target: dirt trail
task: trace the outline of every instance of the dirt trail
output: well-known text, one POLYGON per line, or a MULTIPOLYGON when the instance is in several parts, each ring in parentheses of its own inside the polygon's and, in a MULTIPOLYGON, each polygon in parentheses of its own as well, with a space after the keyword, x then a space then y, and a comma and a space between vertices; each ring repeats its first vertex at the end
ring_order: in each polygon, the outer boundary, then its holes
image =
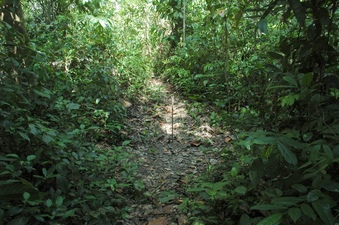
POLYGON ((145 191, 144 195, 147 200, 131 200, 130 205, 132 209, 128 219, 121 224, 134 225, 182 225, 188 222, 188 216, 181 213, 178 208, 185 193, 185 187, 189 184, 190 178, 202 173, 211 165, 216 164, 218 160, 216 152, 225 144, 226 133, 209 126, 209 112, 198 112, 199 109, 188 105, 187 102, 172 92, 169 86, 158 79, 151 79, 149 85, 153 94, 144 103, 140 103, 128 108, 129 114, 129 137, 132 141, 132 145, 130 151, 139 162, 139 168, 138 175, 143 181, 145 185, 145 191), (173 137, 172 134, 172 111, 173 113, 173 137), (172 99, 173 101, 173 110, 172 109, 172 99))

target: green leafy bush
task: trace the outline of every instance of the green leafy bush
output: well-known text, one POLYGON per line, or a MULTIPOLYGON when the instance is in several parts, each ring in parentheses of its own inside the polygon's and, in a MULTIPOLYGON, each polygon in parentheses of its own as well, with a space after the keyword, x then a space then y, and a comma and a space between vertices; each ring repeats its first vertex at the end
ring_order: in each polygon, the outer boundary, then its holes
POLYGON ((333 2, 324 0, 319 2, 307 1, 272 2, 268 5, 246 3, 235 2, 229 5, 207 1, 205 8, 210 12, 202 18, 203 23, 197 23, 192 32, 182 44, 178 44, 166 64, 165 76, 192 99, 206 102, 215 107, 210 117, 213 126, 231 127, 235 130, 243 130, 229 148, 225 147, 221 154, 225 158, 222 163, 194 182, 187 190, 189 197, 183 202, 182 209, 192 213, 192 220, 208 224, 231 223, 250 224, 334 224, 338 222, 338 205, 336 201, 338 194, 338 180, 335 176, 338 172, 338 115, 337 93, 339 88, 338 67, 338 46, 337 11, 333 2), (219 189, 215 189, 220 184, 227 183, 219 189))
MULTIPOLYGON (((74 4, 74 13, 52 10, 65 8, 58 4, 51 10, 57 15, 51 20, 38 14, 31 15, 27 18, 31 44, 27 47, 32 53, 24 66, 13 66, 14 62, 19 62, 20 54, 9 59, 5 48, 1 48, 0 79, 0 89, 2 93, 0 97, 0 149, 0 221, 4 224, 111 224, 126 217, 128 210, 126 202, 130 196, 137 195, 144 185, 135 176, 137 165, 130 161, 131 156, 125 151, 129 141, 124 140, 120 132, 124 127, 124 121, 126 110, 122 102, 131 89, 138 87, 137 91, 141 91, 146 77, 151 76, 140 69, 140 64, 148 70, 144 62, 148 59, 140 57, 119 57, 123 54, 136 53, 131 45, 123 45, 119 35, 130 35, 123 32, 113 35, 113 27, 118 27, 120 23, 114 23, 107 17, 99 16, 101 8, 97 8, 96 15, 83 15, 93 6, 94 2, 89 2, 79 12, 74 4)), ((11 36, 20 35, 9 29, 11 36)), ((5 23, 1 23, 1 29, 6 29, 5 23)))

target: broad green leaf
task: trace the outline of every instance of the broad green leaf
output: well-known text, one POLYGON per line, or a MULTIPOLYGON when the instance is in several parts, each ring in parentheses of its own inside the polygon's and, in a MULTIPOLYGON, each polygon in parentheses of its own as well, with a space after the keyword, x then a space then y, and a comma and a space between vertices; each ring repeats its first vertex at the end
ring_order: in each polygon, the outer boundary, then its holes
POLYGON ((320 186, 326 190, 333 192, 339 193, 339 183, 329 179, 324 179, 320 184, 320 186))
POLYGON ((208 195, 212 196, 212 197, 216 195, 217 193, 217 191, 213 189, 210 189, 206 191, 208 195))
POLYGON ((231 176, 236 177, 234 176, 238 175, 239 170, 238 169, 237 167, 233 166, 231 170, 231 176))
POLYGON ((38 215, 34 215, 34 218, 41 222, 45 222, 45 220, 42 216, 38 215))
POLYGON ((49 209, 53 204, 53 203, 51 199, 47 199, 45 203, 45 204, 49 209))
POLYGON ((312 139, 313 135, 312 133, 305 133, 305 135, 304 133, 302 137, 305 142, 307 142, 312 139))
MULTIPOLYGON (((103 155, 98 155, 100 156, 96 158, 96 160, 101 161, 107 160, 109 158, 107 156, 103 155)), ((78 158, 78 155, 76 154, 71 154, 76 158, 78 158)))
POLYGON ((261 138, 257 138, 252 142, 255 144, 272 144, 276 143, 276 138, 274 137, 259 137, 261 138))
POLYGON ((38 131, 35 125, 34 124, 30 124, 27 126, 29 126, 31 134, 33 134, 35 137, 38 133, 38 131))
POLYGON ((294 86, 294 87, 298 87, 298 84, 296 80, 291 76, 284 76, 283 79, 284 80, 294 86))
POLYGON ((7 157, 12 157, 17 159, 20 157, 16 154, 10 153, 12 154, 6 154, 7 157))
POLYGON ((290 217, 294 222, 295 224, 296 222, 301 216, 301 210, 299 208, 293 207, 294 208, 290 208, 288 211, 288 213, 290 217))
POLYGON ((251 165, 249 175, 251 183, 255 186, 259 184, 260 180, 264 173, 264 166, 261 158, 258 158, 254 160, 251 165))
POLYGON ((273 188, 269 188, 269 189, 264 190, 261 192, 263 196, 266 196, 270 198, 275 198, 283 195, 283 194, 282 190, 281 190, 277 188, 271 189, 273 188))
POLYGON ((122 144, 122 146, 126 146, 130 144, 131 142, 131 140, 125 140, 122 144))
POLYGON ((251 218, 246 214, 242 214, 241 219, 240 217, 239 225, 248 225, 252 224, 251 218))
POLYGON ((34 160, 35 158, 36 160, 36 155, 29 155, 28 157, 27 155, 27 160, 30 161, 34 160))
POLYGON ((35 90, 34 88, 34 92, 39 95, 46 98, 50 99, 51 95, 51 92, 48 90, 47 89, 43 91, 35 90))
POLYGON ((291 106, 294 104, 295 100, 298 100, 300 96, 298 95, 300 94, 290 94, 288 95, 283 97, 282 100, 282 104, 281 102, 282 107, 286 106, 284 105, 291 106))
POLYGON ((301 205, 301 209, 303 213, 303 214, 315 221, 317 217, 313 209, 307 204, 303 204, 301 205))
POLYGON ((75 214, 76 209, 71 209, 73 210, 68 210, 67 212, 63 214, 62 218, 65 219, 69 217, 73 217, 75 214))
POLYGON ((66 107, 68 108, 66 109, 72 110, 76 110, 80 108, 80 104, 74 103, 68 103, 66 107))
POLYGON ((44 134, 42 138, 43 141, 47 144, 48 144, 54 139, 52 137, 46 134, 44 134))
POLYGON ((286 161, 287 162, 290 164, 295 165, 297 165, 298 161, 296 155, 286 146, 279 141, 278 142, 278 146, 277 144, 278 149, 286 161))
POLYGON ((7 223, 6 225, 26 225, 29 219, 29 217, 27 216, 22 216, 24 215, 17 217, 7 223))
POLYGON ((45 178, 46 176, 47 178, 48 173, 46 168, 42 168, 42 172, 45 178))
POLYGON ((289 207, 296 205, 301 202, 305 200, 305 198, 303 197, 281 197, 273 199, 272 200, 271 202, 278 205, 281 205, 289 207))
POLYGON ((84 198, 88 200, 94 200, 98 198, 92 195, 85 195, 84 198))
POLYGON ((204 225, 206 224, 200 221, 194 221, 192 225, 204 225))
POLYGON ((238 194, 245 195, 247 192, 247 188, 244 186, 239 186, 235 188, 235 192, 240 193, 238 194))
POLYGON ((65 192, 69 191, 69 185, 68 181, 66 177, 59 174, 58 174, 56 178, 56 181, 57 187, 61 189, 61 190, 65 192))
POLYGON ((27 201, 30 197, 30 193, 26 192, 24 192, 23 195, 24 200, 26 200, 27 201))
POLYGON ((334 156, 332 151, 328 145, 322 145, 322 149, 323 149, 325 154, 327 158, 327 161, 328 159, 331 163, 334 159, 334 156))
POLYGON ((310 161, 313 162, 317 161, 319 158, 319 153, 321 148, 321 144, 317 144, 317 145, 311 147, 310 150, 310 161))
POLYGON ((212 188, 215 190, 221 190, 227 185, 231 183, 229 182, 217 182, 213 184, 212 188))
MULTIPOLYGON (((290 137, 284 136, 283 136, 279 138, 279 141, 282 141, 280 142, 287 146, 292 147, 296 149, 303 149, 305 148, 305 144, 301 142, 290 137)), ((291 131, 289 132, 294 132, 292 131, 291 131)), ((298 136, 300 135, 298 134, 297 134, 298 136)))
POLYGON ((50 130, 45 133, 53 137, 57 136, 57 134, 56 130, 50 130))
POLYGON ((0 179, 0 188, 2 185, 6 185, 15 183, 19 183, 19 181, 17 180, 5 180, 1 181, 0 179))
POLYGON ((287 209, 287 207, 282 205, 272 204, 258 204, 260 205, 256 205, 250 208, 252 210, 265 210, 263 211, 272 210, 280 210, 287 209))
POLYGON ((170 195, 166 197, 164 197, 159 199, 160 202, 163 203, 168 202, 175 199, 177 197, 174 195, 170 195))
POLYGON ((16 215, 20 213, 24 210, 24 208, 15 206, 14 206, 10 208, 9 208, 7 212, 6 211, 6 216, 7 216, 11 217, 16 215))
POLYGON ((55 202, 57 207, 61 207, 63 203, 63 197, 62 196, 58 196, 55 202))
POLYGON ((308 74, 304 74, 302 78, 302 84, 307 87, 308 86, 312 83, 314 75, 314 73, 306 73, 308 74))
POLYGON ((30 139, 27 134, 22 132, 18 132, 21 137, 28 141, 30 141, 30 139))
POLYGON ((312 202, 317 200, 324 195, 323 194, 321 191, 314 189, 316 190, 312 190, 308 193, 307 197, 307 201, 309 202, 312 202))
POLYGON ((322 220, 326 225, 331 225, 335 224, 334 221, 335 221, 332 213, 331 210, 330 204, 327 201, 323 200, 316 200, 318 201, 314 201, 311 203, 314 209, 322 220))
POLYGON ((257 225, 279 225, 281 221, 283 214, 281 213, 277 213, 272 215, 271 215, 264 219, 260 221, 257 225))
POLYGON ((258 23, 258 27, 259 31, 263 33, 267 33, 268 31, 267 24, 267 20, 265 19, 261 19, 258 23))
POLYGON ((100 18, 98 20, 99 23, 102 27, 103 28, 105 29, 110 27, 110 24, 107 20, 100 18))
POLYGON ((330 88, 330 95, 333 97, 337 100, 339 97, 339 89, 334 88, 330 88))
POLYGON ((23 184, 27 187, 37 191, 38 189, 33 186, 33 184, 26 180, 22 178, 19 178, 19 179, 21 182, 23 184))
POLYGON ((292 184, 294 185, 290 186, 296 190, 301 193, 305 193, 307 191, 307 187, 305 185, 301 184, 292 184))

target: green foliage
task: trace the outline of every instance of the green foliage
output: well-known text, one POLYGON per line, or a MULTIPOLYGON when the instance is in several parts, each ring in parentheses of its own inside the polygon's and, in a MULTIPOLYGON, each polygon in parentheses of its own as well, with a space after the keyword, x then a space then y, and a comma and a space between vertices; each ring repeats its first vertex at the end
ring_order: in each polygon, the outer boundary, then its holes
MULTIPOLYGON (((154 71, 161 74, 194 103, 190 114, 194 119, 204 112, 201 106, 213 107, 209 116, 212 125, 221 128, 232 126, 238 137, 220 151, 223 163, 209 167, 206 175, 196 178, 187 190, 187 198, 183 199, 181 209, 190 215, 192 224, 256 224, 338 224, 338 199, 339 182, 337 178, 339 159, 338 98, 339 94, 338 61, 338 11, 336 1, 330 0, 251 1, 245 0, 219 1, 186 1, 185 11, 183 1, 174 0, 146 2, 137 0, 117 2, 96 0, 72 1, 24 1, 25 21, 12 23, 0 21, 0 91, 0 149, 0 220, 6 224, 108 224, 124 218, 127 213, 126 200, 144 187, 135 177, 136 165, 130 162, 126 148, 129 143, 123 135, 126 110, 121 102, 140 93, 145 97, 153 91, 144 87, 154 71), (183 35, 183 18, 186 24, 185 39, 183 35), (158 10, 159 16, 153 14, 154 7, 158 10), (25 23, 30 41, 26 36, 25 23)), ((177 193, 169 191, 158 199, 165 203, 178 198, 177 193)))
MULTIPOLYGON (((141 181, 136 178, 137 165, 129 160, 131 156, 126 150, 129 143, 122 134, 126 110, 122 103, 125 97, 144 91, 145 80, 151 76, 149 67, 151 55, 144 52, 142 47, 148 43, 146 39, 139 39, 141 24, 131 23, 126 31, 120 25, 130 18, 142 5, 135 4, 126 6, 124 11, 115 11, 112 3, 103 3, 103 1, 62 1, 55 3, 48 1, 38 3, 34 2, 23 5, 29 9, 36 7, 35 14, 26 13, 27 25, 31 42, 26 48, 32 53, 24 65, 19 65, 20 55, 8 56, 5 48, 1 48, 0 79, 0 87, 2 94, 0 98, 0 149, 0 221, 5 224, 110 224, 127 216, 128 210, 126 203, 130 196, 137 195, 144 187, 141 181), (46 10, 50 10, 52 14, 46 14, 46 10), (72 12, 67 11, 70 6, 72 12)), ((1 23, 1 29, 13 36, 20 35, 7 28, 5 24, 1 23)), ((1 41, 5 37, 1 34, 1 41)))
POLYGON ((208 224, 226 224, 236 220, 241 224, 333 224, 338 222, 338 205, 336 201, 338 192, 338 180, 335 176, 338 172, 338 116, 337 91, 339 87, 338 68, 338 11, 334 1, 256 1, 238 1, 224 2, 206 1, 206 5, 202 7, 201 19, 197 21, 191 16, 194 26, 184 43, 179 43, 171 56, 165 62, 164 76, 192 100, 204 102, 214 107, 210 117, 212 125, 222 127, 226 126, 243 130, 230 148, 226 147, 221 154, 224 159, 224 163, 215 167, 204 176, 197 179, 186 191, 191 196, 183 202, 183 210, 190 211, 193 216, 192 221, 202 221, 208 224), (228 183, 220 189, 214 189, 214 184, 228 183))
MULTIPOLYGON (((118 132, 122 126, 123 107, 118 105, 112 99, 93 92, 89 89, 85 90, 79 88, 70 92, 56 87, 53 91, 46 88, 52 86, 46 85, 41 89, 42 81, 38 80, 37 85, 32 87, 32 91, 28 92, 21 85, 16 83, 8 75, 3 77, 1 90, 4 94, 1 98, 2 105, 1 110, 2 151, 0 159, 1 175, 1 189, 0 193, 2 214, 2 221, 9 224, 19 220, 21 224, 44 224, 50 222, 68 224, 78 223, 79 219, 92 223, 104 223, 123 217, 127 211, 124 202, 126 198, 121 193, 129 193, 133 190, 138 190, 142 187, 134 177, 135 165, 127 161, 129 156, 126 152, 124 145, 110 148, 94 144, 104 138, 110 142, 118 144, 118 132), (96 97, 97 105, 93 101, 91 95, 96 97), (99 108, 98 104, 100 99, 104 99, 99 108), (84 91, 88 91, 87 95, 83 95, 84 91)), ((92 88, 97 88, 94 83, 92 88)), ((107 93, 111 89, 107 87, 107 93)), ((60 80, 55 78, 56 83, 60 80)), ((102 86, 102 82, 97 84, 102 86)))

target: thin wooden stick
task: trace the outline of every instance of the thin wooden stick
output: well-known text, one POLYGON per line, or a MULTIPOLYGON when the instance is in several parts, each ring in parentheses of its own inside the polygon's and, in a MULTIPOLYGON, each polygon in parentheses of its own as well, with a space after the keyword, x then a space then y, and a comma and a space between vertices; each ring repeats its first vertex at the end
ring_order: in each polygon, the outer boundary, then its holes
POLYGON ((174 96, 172 96, 172 125, 171 123, 172 127, 172 144, 174 141, 174 96))

